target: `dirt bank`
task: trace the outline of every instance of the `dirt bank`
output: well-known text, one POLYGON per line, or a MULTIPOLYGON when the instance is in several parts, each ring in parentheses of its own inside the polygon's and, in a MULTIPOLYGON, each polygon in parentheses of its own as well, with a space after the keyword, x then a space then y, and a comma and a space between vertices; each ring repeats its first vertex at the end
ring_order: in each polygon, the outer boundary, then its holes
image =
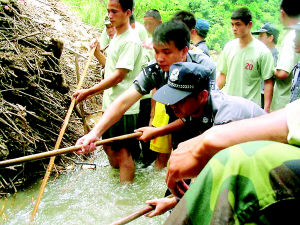
MULTIPOLYGON (((19 157, 53 149, 58 135, 70 103, 70 97, 77 84, 74 59, 77 52, 81 75, 89 54, 89 44, 93 37, 99 36, 99 32, 94 28, 85 24, 71 12, 69 8, 58 0, 0 0, 0 127, 0 160, 19 157)), ((44 174, 46 165, 50 161, 47 159, 28 163, 16 165, 0 169, 0 195, 17 191, 44 174)), ((74 145, 76 139, 83 134, 81 118, 73 113, 65 135, 62 142, 61 147, 74 145)), ((90 86, 100 78, 98 63, 93 61, 88 71, 84 86, 90 86)), ((91 113, 98 110, 101 96, 88 100, 84 107, 87 112, 91 113)), ((64 166, 70 162, 69 157, 59 157, 57 161, 58 171, 63 171, 64 166)))

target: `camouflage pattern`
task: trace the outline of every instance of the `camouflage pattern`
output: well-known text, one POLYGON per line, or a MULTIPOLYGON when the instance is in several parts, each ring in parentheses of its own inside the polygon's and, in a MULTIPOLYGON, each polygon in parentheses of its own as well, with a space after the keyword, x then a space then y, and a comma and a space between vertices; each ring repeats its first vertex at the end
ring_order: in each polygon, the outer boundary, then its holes
POLYGON ((254 141, 233 146, 222 151, 213 157, 194 182, 175 208, 165 223, 166 225, 193 224, 201 225, 212 224, 216 225, 229 224, 300 224, 300 214, 297 210, 300 202, 300 148, 290 145, 268 141, 254 141))

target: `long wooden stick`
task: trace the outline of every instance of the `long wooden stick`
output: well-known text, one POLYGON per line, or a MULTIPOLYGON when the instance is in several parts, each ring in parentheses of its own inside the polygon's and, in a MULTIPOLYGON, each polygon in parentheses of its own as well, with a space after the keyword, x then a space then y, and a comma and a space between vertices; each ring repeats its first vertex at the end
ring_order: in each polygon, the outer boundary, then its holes
MULTIPOLYGON (((128 216, 121 219, 110 224, 108 225, 123 225, 128 223, 149 212, 155 209, 155 206, 151 205, 149 205, 133 213, 128 216)), ((169 195, 165 198, 171 198, 173 197, 172 193, 171 195, 169 195)))
POLYGON ((150 205, 148 206, 147 206, 133 213, 128 216, 121 219, 110 224, 111 225, 121 225, 126 224, 143 215, 153 210, 154 208, 155 210, 155 207, 151 205, 150 205))
MULTIPOLYGON (((84 146, 80 145, 77 145, 79 146, 73 146, 59 149, 51 150, 53 151, 44 152, 36 154, 25 156, 17 158, 0 161, 0 167, 15 164, 22 163, 27 161, 31 161, 45 158, 54 156, 68 153, 79 150, 84 146)), ((143 134, 140 132, 135 132, 137 133, 132 133, 115 137, 102 140, 95 142, 95 145, 98 146, 102 145, 116 141, 123 140, 131 138, 136 138, 141 136, 143 134)))
MULTIPOLYGON (((50 176, 52 169, 54 165, 55 156, 51 157, 51 158, 49 163, 43 180, 40 189, 34 208, 31 215, 30 221, 33 222, 39 206, 42 197, 48 180, 50 176)), ((59 134, 57 141, 55 145, 55 149, 58 149, 60 145, 61 141, 66 129, 68 123, 72 112, 76 102, 76 99, 74 98, 71 103, 66 116, 62 127, 59 134)), ((93 48, 90 53, 89 57, 84 69, 83 74, 78 84, 77 89, 78 90, 80 90, 82 85, 89 66, 91 62, 94 55, 95 49, 96 48, 93 48)))
MULTIPOLYGON (((82 119, 84 131, 84 134, 87 134, 91 129, 89 125, 88 125, 86 120, 85 113, 83 105, 83 101, 82 101, 78 104, 78 106, 79 104, 78 109, 76 105, 76 110, 79 111, 80 115, 82 119)), ((76 53, 75 56, 75 68, 77 80, 79 83, 80 78, 79 65, 78 59, 78 55, 76 53)))

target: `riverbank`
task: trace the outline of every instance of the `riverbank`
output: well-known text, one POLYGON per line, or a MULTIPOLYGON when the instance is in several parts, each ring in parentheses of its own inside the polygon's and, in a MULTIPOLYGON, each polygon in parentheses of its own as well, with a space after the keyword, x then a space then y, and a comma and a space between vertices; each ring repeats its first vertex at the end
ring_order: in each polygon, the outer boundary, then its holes
MULTIPOLYGON (((70 103, 70 97, 76 88, 77 82, 75 67, 75 55, 78 54, 79 71, 81 75, 89 54, 89 44, 93 37, 101 35, 96 29, 84 23, 78 18, 61 2, 57 0, 0 0, 0 17, 1 21, 0 34, 0 101, 0 122, 1 126, 0 139, 0 160, 8 159, 48 151, 53 149, 70 103)), ((44 175, 49 159, 16 165, 0 169, 0 196, 17 192, 28 186, 38 178, 44 175)), ((78 138, 83 135, 82 120, 73 112, 66 133, 62 141, 61 147, 67 147, 73 145, 78 138)), ((99 75, 99 67, 97 61, 93 59, 83 86, 88 87, 101 79, 99 75)), ((74 161, 68 157, 63 156, 56 159, 55 175, 65 172, 65 167, 74 161)), ((84 107, 88 114, 99 110, 101 95, 85 102, 84 107)))

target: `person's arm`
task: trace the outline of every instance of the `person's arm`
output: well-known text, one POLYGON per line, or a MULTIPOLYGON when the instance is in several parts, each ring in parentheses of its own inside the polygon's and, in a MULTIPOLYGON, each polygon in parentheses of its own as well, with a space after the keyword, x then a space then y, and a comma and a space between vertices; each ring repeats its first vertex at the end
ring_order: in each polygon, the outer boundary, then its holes
POLYGON ((101 49, 101 47, 100 43, 98 39, 94 39, 91 44, 90 47, 91 49, 95 47, 96 47, 94 54, 94 55, 102 66, 103 67, 105 67, 106 59, 106 58, 101 49))
POLYGON ((226 75, 222 73, 220 73, 217 77, 216 83, 220 90, 223 88, 226 82, 226 75))
POLYGON ((173 208, 174 208, 177 203, 177 201, 176 197, 168 198, 167 197, 165 198, 150 200, 146 201, 147 204, 155 206, 155 209, 152 211, 146 214, 144 215, 151 218, 155 216, 160 215, 173 208))
POLYGON ((271 140, 286 143, 287 141, 288 130, 285 109, 282 109, 259 117, 237 121, 222 125, 212 127, 201 135, 179 144, 177 149, 171 153, 166 179, 167 184, 172 193, 177 196, 182 191, 182 179, 190 178, 197 176, 211 158, 219 151, 233 145, 249 141, 260 140, 271 140))
POLYGON ((283 70, 277 69, 276 70, 274 74, 275 77, 280 80, 284 80, 288 78, 289 77, 289 73, 283 70))
MULTIPOLYGON (((150 115, 149 126, 152 126, 152 122, 154 118, 155 112, 155 108, 156 102, 152 97, 151 99, 151 110, 150 115)), ((152 91, 152 96, 153 96, 156 91, 156 89, 155 87, 152 91)))
POLYGON ((102 51, 99 50, 98 52, 97 49, 96 49, 94 54, 97 59, 103 68, 104 67, 105 67, 106 60, 106 56, 104 55, 102 51))
POLYGON ((129 108, 142 97, 142 94, 141 94, 137 91, 133 85, 129 88, 129 89, 119 96, 105 111, 101 119, 90 132, 86 135, 77 140, 76 145, 83 145, 83 148, 77 153, 85 153, 93 151, 95 148, 94 142, 97 141, 102 134, 120 119, 129 108))
POLYGON ((98 83, 96 84, 92 87, 88 89, 82 89, 77 91, 73 94, 72 98, 76 98, 76 104, 81 101, 87 99, 87 98, 99 93, 111 87, 116 85, 123 80, 129 71, 130 70, 124 69, 116 69, 112 75, 107 77, 107 76, 102 80, 98 83))
POLYGON ((136 129, 135 132, 140 132, 144 133, 139 138, 139 140, 141 140, 145 142, 149 141, 154 138, 159 136, 163 136, 179 130, 184 126, 184 122, 180 119, 177 119, 171 123, 164 126, 158 127, 144 127, 136 129))
POLYGON ((269 79, 264 81, 264 110, 269 113, 270 111, 270 106, 272 101, 273 93, 273 80, 271 79, 269 79))

